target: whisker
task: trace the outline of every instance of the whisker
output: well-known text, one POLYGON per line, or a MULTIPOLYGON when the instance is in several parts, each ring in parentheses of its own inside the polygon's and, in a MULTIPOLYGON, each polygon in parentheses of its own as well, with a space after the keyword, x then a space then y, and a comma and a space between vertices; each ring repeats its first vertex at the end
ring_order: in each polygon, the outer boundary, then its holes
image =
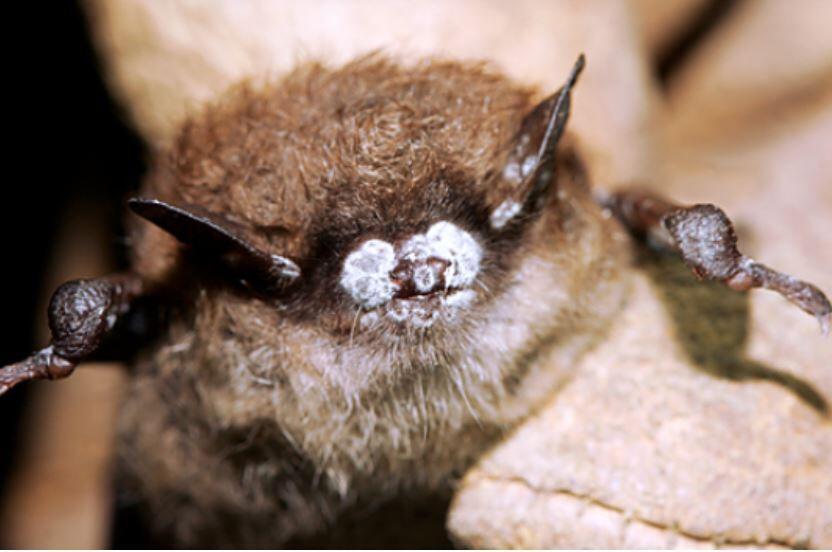
POLYGON ((485 282, 484 282, 480 279, 476 279, 476 284, 486 295, 490 295, 491 291, 485 282))
POLYGON ((359 318, 362 312, 362 308, 363 307, 359 306, 356 311, 356 312, 351 329, 349 343, 350 347, 352 347, 356 328, 359 318))

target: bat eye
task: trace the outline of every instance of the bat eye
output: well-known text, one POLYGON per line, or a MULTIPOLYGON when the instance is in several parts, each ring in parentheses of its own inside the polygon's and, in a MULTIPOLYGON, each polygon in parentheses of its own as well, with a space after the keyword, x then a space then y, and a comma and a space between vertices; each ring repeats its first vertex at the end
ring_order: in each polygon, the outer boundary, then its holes
POLYGON ((371 309, 387 304, 396 299, 421 301, 439 294, 446 294, 471 287, 478 275, 482 258, 482 248, 471 234, 450 222, 440 221, 430 227, 426 233, 414 235, 396 245, 380 239, 371 239, 362 243, 345 258, 340 281, 341 288, 362 308, 371 309))

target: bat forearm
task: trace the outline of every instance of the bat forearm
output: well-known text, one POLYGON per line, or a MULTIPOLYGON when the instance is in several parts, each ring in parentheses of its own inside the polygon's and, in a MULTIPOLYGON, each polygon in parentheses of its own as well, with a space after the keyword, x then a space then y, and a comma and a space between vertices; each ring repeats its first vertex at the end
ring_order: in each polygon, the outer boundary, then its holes
POLYGON ((681 207, 656 194, 645 190, 635 189, 617 191, 601 198, 600 203, 611 211, 622 224, 632 233, 640 237, 648 238, 658 245, 668 248, 675 248, 673 240, 662 224, 663 217, 673 211, 681 207))
POLYGON ((56 355, 51 345, 37 352, 21 362, 6 366, 0 370, 0 396, 19 383, 26 381, 41 379, 59 379, 69 376, 74 370, 76 363, 56 355))
POLYGON ((777 292, 806 312, 817 318, 824 334, 828 334, 832 310, 832 306, 823 292, 816 286, 770 268, 744 255, 738 250, 736 233, 732 222, 720 208, 710 204, 699 204, 691 206, 680 206, 650 192, 641 190, 623 190, 602 199, 602 203, 634 234, 647 238, 653 243, 676 251, 699 278, 719 281, 736 291, 746 291, 755 288, 764 288, 777 292))

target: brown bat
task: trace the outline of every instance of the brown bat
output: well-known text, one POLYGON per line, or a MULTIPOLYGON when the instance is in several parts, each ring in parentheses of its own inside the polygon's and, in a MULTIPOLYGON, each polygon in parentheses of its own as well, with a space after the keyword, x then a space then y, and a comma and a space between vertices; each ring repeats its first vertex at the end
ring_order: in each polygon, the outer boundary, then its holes
POLYGON ((55 292, 49 308, 52 343, 25 361, 0 370, 0 394, 22 380, 67 377, 78 363, 95 355, 143 303, 166 313, 162 331, 142 344, 132 364, 133 378, 120 422, 119 457, 124 477, 155 514, 157 529, 184 545, 273 546, 323 530, 353 505, 381 503, 394 496, 442 491, 507 430, 537 409, 569 375, 577 355, 597 341, 627 295, 626 268, 630 257, 628 229, 678 251, 700 277, 720 280, 736 290, 765 287, 778 291, 828 326, 831 304, 816 287, 773 271, 739 254, 730 220, 715 206, 678 207, 644 192, 627 191, 597 201, 573 139, 566 132, 571 93, 585 62, 581 55, 562 89, 535 105, 532 91, 481 65, 430 60, 405 67, 377 54, 336 69, 306 64, 267 86, 241 85, 184 125, 170 153, 159 158, 139 198, 132 199, 132 272, 94 280, 67 282, 55 292))

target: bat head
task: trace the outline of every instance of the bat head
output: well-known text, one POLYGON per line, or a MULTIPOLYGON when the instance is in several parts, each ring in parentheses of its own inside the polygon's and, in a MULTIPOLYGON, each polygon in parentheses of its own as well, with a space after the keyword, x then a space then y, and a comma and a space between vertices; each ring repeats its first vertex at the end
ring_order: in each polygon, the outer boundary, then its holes
MULTIPOLYGON (((331 352, 325 363, 343 363, 343 351, 358 347, 365 357, 385 358, 382 364, 434 363, 468 355, 496 333, 511 331, 515 339, 498 356, 517 355, 532 342, 548 337, 565 316, 573 318, 584 305, 581 285, 591 288, 596 276, 586 276, 604 257, 602 250, 611 238, 603 236, 601 217, 590 196, 584 170, 573 148, 563 141, 572 92, 585 61, 580 57, 560 90, 537 103, 534 94, 484 66, 431 61, 405 68, 373 55, 336 70, 316 65, 303 66, 276 84, 261 88, 242 87, 186 125, 167 163, 161 166, 142 199, 131 202, 133 211, 171 235, 190 251, 215 260, 228 283, 243 283, 251 297, 218 290, 227 301, 241 301, 260 323, 257 331, 274 332, 269 343, 286 343, 287 336, 304 334, 287 348, 313 340, 331 352)), ((221 311, 227 316, 232 310, 227 302, 221 311)), ((246 326, 241 315, 234 327, 246 326)))

